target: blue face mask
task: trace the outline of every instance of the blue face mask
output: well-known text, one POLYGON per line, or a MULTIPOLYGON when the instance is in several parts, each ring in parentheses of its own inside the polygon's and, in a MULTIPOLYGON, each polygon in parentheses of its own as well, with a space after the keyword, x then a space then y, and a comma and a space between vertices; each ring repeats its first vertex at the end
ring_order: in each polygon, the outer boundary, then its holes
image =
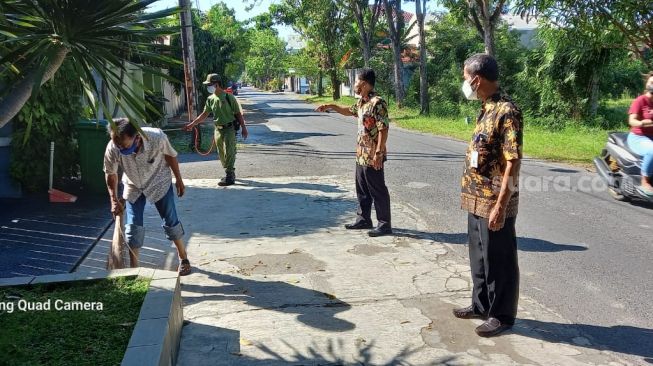
POLYGON ((128 148, 120 149, 119 150, 122 155, 131 155, 136 152, 138 146, 137 141, 137 139, 135 138, 132 145, 128 148))

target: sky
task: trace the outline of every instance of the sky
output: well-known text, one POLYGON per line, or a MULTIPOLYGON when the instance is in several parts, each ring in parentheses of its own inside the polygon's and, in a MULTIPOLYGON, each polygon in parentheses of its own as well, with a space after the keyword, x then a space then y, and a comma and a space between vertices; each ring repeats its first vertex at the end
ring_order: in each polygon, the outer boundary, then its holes
MULTIPOLYGON (((235 10, 236 19, 239 21, 244 21, 264 12, 266 12, 271 4, 280 0, 258 0, 257 5, 249 12, 245 11, 246 5, 243 0, 225 0, 226 5, 235 10)), ((159 0, 148 7, 152 11, 160 10, 179 5, 179 0, 159 0)), ((198 8, 204 12, 217 3, 221 2, 221 0, 189 0, 194 8, 198 8)), ((287 40, 289 36, 297 34, 289 26, 274 26, 279 31, 279 35, 282 39, 287 40)), ((402 10, 414 13, 415 7, 415 2, 408 3, 402 0, 402 10)), ((427 6, 427 10, 432 10, 436 7, 429 2, 427 6)))

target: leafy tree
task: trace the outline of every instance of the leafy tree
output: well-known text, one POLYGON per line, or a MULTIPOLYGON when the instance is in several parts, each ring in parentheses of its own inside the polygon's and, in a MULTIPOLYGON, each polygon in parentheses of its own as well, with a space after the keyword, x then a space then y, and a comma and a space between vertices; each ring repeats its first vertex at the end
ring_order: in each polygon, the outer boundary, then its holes
POLYGON ((340 99, 340 92, 339 61, 345 53, 344 39, 350 24, 349 14, 343 6, 337 0, 284 0, 279 4, 271 5, 270 11, 279 22, 289 25, 306 39, 313 42, 322 69, 326 70, 329 75, 333 89, 333 100, 340 99))
POLYGON ((315 84, 320 73, 320 69, 311 44, 300 50, 296 53, 292 54, 287 57, 287 69, 294 69, 296 75, 302 75, 306 77, 311 84, 315 84))
POLYGON ((581 30, 597 39, 602 39, 606 33, 617 33, 621 38, 609 45, 626 49, 630 51, 651 68, 653 68, 653 57, 650 52, 653 48, 653 2, 637 0, 515 0, 515 10, 525 16, 539 15, 545 17, 559 27, 574 28, 581 30))
POLYGON ((370 60, 372 56, 372 47, 377 24, 379 18, 382 13, 381 0, 374 0, 373 4, 370 7, 369 0, 347 0, 347 4, 351 10, 356 21, 357 28, 365 67, 370 68, 370 60))
POLYGON ((495 35, 496 29, 500 21, 501 14, 507 12, 508 0, 444 0, 443 3, 454 15, 467 19, 476 29, 481 38, 484 41, 485 53, 495 56, 495 35))
MULTIPOLYGON (((426 39, 426 46, 429 51, 429 58, 427 63, 429 92, 431 100, 431 112, 437 115, 456 116, 463 112, 467 114, 467 108, 470 104, 466 102, 461 91, 463 63, 470 55, 484 51, 484 44, 478 36, 477 31, 453 14, 449 13, 439 17, 431 23, 426 39)), ((517 98, 524 86, 516 81, 516 76, 523 68, 523 60, 529 52, 520 45, 518 35, 514 32, 510 31, 505 24, 500 24, 497 29, 496 38, 496 50, 497 56, 500 60, 501 86, 506 92, 517 98)), ((410 94, 418 96, 413 99, 418 100, 419 92, 419 85, 411 85, 410 94)))
MULTIPOLYGON (((191 14, 193 38, 196 64, 195 75, 195 85, 200 85, 205 79, 207 74, 212 73, 218 73, 222 78, 225 83, 228 78, 226 74, 227 65, 231 62, 236 47, 234 42, 216 35, 205 27, 206 21, 206 16, 194 8, 191 14)), ((174 57, 181 58, 182 54, 181 38, 178 34, 172 37, 171 42, 174 57)), ((184 70, 182 65, 178 65, 170 69, 170 74, 174 77, 180 80, 184 80, 184 70)), ((197 92, 203 97, 198 98, 199 106, 201 109, 208 93, 204 88, 199 88, 197 92)), ((170 24, 179 24, 178 15, 175 19, 170 20, 170 24)), ((175 84, 177 92, 181 92, 181 84, 175 84)))
POLYGON ((259 30, 269 30, 277 34, 277 30, 273 28, 274 24, 274 20, 272 16, 269 12, 265 12, 254 17, 249 20, 249 23, 252 24, 254 29, 259 30))
POLYGON ((605 46, 610 42, 609 38, 597 39, 589 36, 580 28, 560 28, 550 25, 541 25, 537 37, 540 41, 540 46, 533 50, 527 58, 524 69, 517 77, 524 87, 521 92, 523 104, 537 115, 544 117, 558 115, 568 116, 576 120, 596 116, 599 106, 599 99, 605 89, 601 88, 601 79, 610 74, 619 73, 611 66, 619 59, 628 56, 616 49, 605 46))
POLYGON ((447 14, 431 22, 429 31, 426 38, 426 43, 430 56, 428 63, 428 75, 429 93, 431 97, 431 111, 438 115, 459 115, 459 105, 464 102, 460 89, 462 81, 462 69, 464 60, 472 54, 483 51, 483 46, 475 30, 460 21, 452 14, 447 14))
POLYGON ((226 80, 234 80, 240 78, 245 66, 244 61, 249 51, 249 38, 243 23, 236 20, 234 10, 228 7, 224 2, 220 2, 211 7, 203 20, 202 28, 209 31, 218 39, 227 43, 232 43, 233 51, 227 61, 224 71, 226 80))
POLYGON ((420 114, 424 115, 428 115, 430 110, 429 105, 427 70, 426 66, 427 62, 426 35, 425 22, 426 6, 427 0, 415 0, 416 14, 416 23, 418 27, 418 32, 420 51, 419 55, 420 61, 419 72, 420 90, 420 114))
POLYGON ((401 59, 402 45, 402 35, 404 34, 405 26, 403 16, 403 12, 401 8, 401 0, 383 0, 384 8, 389 31, 389 34, 392 46, 394 83, 395 99, 398 107, 402 106, 405 95, 405 90, 403 80, 403 63, 401 59))
MULTIPOLYGON (((70 60, 65 60, 60 69, 48 83, 44 84, 38 94, 29 100, 13 120, 13 138, 11 142, 12 158, 10 169, 10 173, 15 180, 21 183, 22 187, 28 191, 46 190, 48 186, 49 170, 49 160, 43 158, 47 153, 51 141, 55 141, 56 157, 53 164, 55 184, 59 184, 59 177, 77 177, 79 157, 74 128, 83 112, 82 100, 82 86, 76 77, 70 60)), ((13 83, 16 77, 11 75, 9 79, 1 82, 13 83)))
POLYGON ((257 86, 270 86, 270 81, 279 78, 285 69, 285 59, 286 55, 285 44, 276 34, 270 30, 255 30, 250 30, 250 38, 251 46, 249 55, 245 61, 247 77, 256 82, 257 86))
MULTIPOLYGON (((157 27, 157 21, 176 13, 177 8, 151 13, 144 13, 145 8, 155 1, 114 0, 107 2, 92 0, 3 0, 0 4, 0 35, 2 43, 0 50, 0 76, 12 73, 19 78, 13 87, 3 89, 0 93, 0 128, 8 123, 31 97, 37 95, 39 88, 56 74, 65 60, 71 60, 72 71, 82 84, 89 103, 97 116, 98 106, 94 93, 99 93, 100 89, 93 75, 97 73, 107 84, 110 94, 120 96, 115 100, 132 119, 142 122, 146 117, 146 108, 155 111, 154 107, 142 100, 135 91, 122 82, 120 71, 124 72, 132 65, 170 80, 168 75, 161 72, 158 66, 168 67, 180 63, 169 56, 170 48, 156 41, 165 36, 176 32, 178 28, 157 27)), ((106 118, 111 119, 111 114, 103 107, 106 118)))

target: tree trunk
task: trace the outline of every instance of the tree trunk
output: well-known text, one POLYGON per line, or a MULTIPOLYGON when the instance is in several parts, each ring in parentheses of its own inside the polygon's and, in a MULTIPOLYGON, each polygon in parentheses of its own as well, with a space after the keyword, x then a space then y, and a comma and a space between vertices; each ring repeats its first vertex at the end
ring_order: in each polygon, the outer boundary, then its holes
POLYGON ((370 68, 371 51, 370 48, 371 48, 370 41, 369 37, 367 37, 363 39, 363 49, 364 67, 366 68, 370 68))
POLYGON ((403 64, 401 60, 401 50, 399 45, 395 46, 393 43, 394 76, 395 82, 394 84, 395 88, 395 94, 397 105, 400 109, 402 106, 405 92, 403 82, 403 64))
POLYGON ((425 12, 421 5, 425 8, 427 0, 416 0, 416 10, 419 36, 420 58, 420 114, 424 115, 428 115, 430 112, 427 77, 427 58, 425 38, 425 33, 424 22, 425 12))
POLYGON ((364 20, 364 14, 363 10, 360 5, 357 0, 354 6, 354 13, 359 31, 359 35, 362 47, 365 68, 369 68, 371 55, 370 54, 370 39, 369 35, 366 31, 364 20))
POLYGON ((364 68, 369 68, 372 52, 372 48, 371 44, 373 39, 376 24, 379 17, 381 0, 374 0, 373 4, 369 4, 369 0, 354 0, 350 5, 354 11, 355 18, 359 29, 359 35, 362 47, 364 63, 364 68), (366 15, 370 9, 371 6, 371 13, 368 19, 369 27, 366 27, 365 22, 366 15))
POLYGON ((403 25, 402 14, 399 0, 393 1, 393 8, 390 7, 388 0, 384 0, 384 4, 386 13, 392 46, 393 53, 394 73, 394 77, 395 81, 394 85, 396 102, 398 109, 402 107, 404 97, 403 74, 403 64, 401 60, 401 30, 403 25), (393 9, 396 16, 396 24, 393 15, 393 9))
POLYGON ((589 105, 588 112, 590 117, 595 117, 597 113, 598 109, 599 101, 599 85, 598 68, 593 68, 590 80, 589 91, 589 99, 588 101, 589 105))
POLYGON ((484 19, 484 39, 485 53, 495 58, 495 42, 494 38, 495 30, 495 25, 488 19, 484 19))
POLYGON ((337 69, 333 68, 329 71, 330 75, 331 83, 333 88, 333 92, 332 94, 333 100, 337 100, 340 99, 340 81, 338 77, 337 69))
POLYGON ((323 78, 323 74, 322 69, 320 69, 318 74, 317 87, 318 97, 322 97, 323 95, 323 84, 322 80, 323 78))
MULTIPOLYGON (((27 101, 31 97, 37 76, 33 71, 15 85, 14 89, 0 102, 0 128, 4 127, 12 118, 16 116, 27 101)), ((62 65, 69 51, 66 47, 61 47, 54 55, 48 64, 39 86, 50 80, 62 65)))

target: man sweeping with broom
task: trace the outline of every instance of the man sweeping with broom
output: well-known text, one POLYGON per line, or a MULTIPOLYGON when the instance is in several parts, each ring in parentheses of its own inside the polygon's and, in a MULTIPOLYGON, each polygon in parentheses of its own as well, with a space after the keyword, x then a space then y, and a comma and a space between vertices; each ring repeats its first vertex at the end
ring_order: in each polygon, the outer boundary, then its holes
POLYGON ((124 189, 122 198, 126 201, 126 214, 124 236, 121 232, 120 220, 115 221, 119 239, 124 238, 129 248, 131 267, 138 267, 139 249, 143 246, 145 235, 143 216, 146 200, 155 205, 163 222, 163 228, 168 239, 174 242, 180 259, 179 274, 183 276, 191 273, 191 267, 185 249, 183 240, 184 230, 177 216, 173 192, 171 170, 175 177, 175 183, 178 197, 182 197, 185 190, 177 159, 177 153, 171 145, 166 135, 160 129, 143 127, 140 134, 127 118, 114 119, 115 127, 107 126, 111 138, 106 147, 104 158, 104 172, 111 202, 111 213, 118 218, 123 212, 123 202, 118 196, 118 169, 122 168, 124 189))

